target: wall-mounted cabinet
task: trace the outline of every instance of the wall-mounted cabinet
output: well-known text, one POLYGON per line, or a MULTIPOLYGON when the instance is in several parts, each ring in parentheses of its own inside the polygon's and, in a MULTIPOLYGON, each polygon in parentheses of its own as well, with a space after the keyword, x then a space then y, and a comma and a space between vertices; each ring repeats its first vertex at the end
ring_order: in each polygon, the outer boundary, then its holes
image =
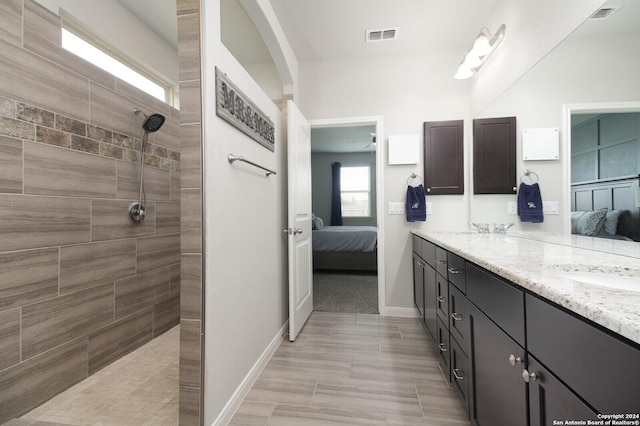
POLYGON ((424 122, 424 173, 425 189, 428 195, 451 194, 464 194, 464 159, 463 136, 463 121, 458 119, 453 121, 431 122, 424 122))
POLYGON ((513 194, 517 191, 515 186, 516 180, 516 117, 477 119, 473 120, 473 160, 474 194, 513 194))

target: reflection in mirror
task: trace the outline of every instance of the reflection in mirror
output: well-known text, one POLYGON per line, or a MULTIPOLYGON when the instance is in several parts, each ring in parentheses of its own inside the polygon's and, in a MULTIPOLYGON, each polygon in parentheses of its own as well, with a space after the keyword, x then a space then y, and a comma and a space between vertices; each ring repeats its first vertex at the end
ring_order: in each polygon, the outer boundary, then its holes
MULTIPOLYGON (((533 170, 539 175, 543 201, 558 201, 558 214, 546 213, 542 224, 532 224, 520 223, 518 217, 508 213, 507 204, 515 201, 516 197, 472 197, 470 207, 470 221, 475 222, 517 222, 517 230, 542 234, 551 233, 568 235, 567 241, 572 241, 570 216, 571 208, 571 154, 570 129, 567 124, 573 112, 598 114, 609 112, 629 112, 640 111, 640 57, 637 53, 640 49, 640 2, 628 2, 605 20, 588 20, 561 43, 517 82, 481 113, 481 117, 517 115, 518 134, 517 173, 518 179, 525 170, 533 170), (560 161, 523 161, 521 150, 522 130, 530 128, 553 128, 561 129, 560 161), (636 109, 629 109, 627 105, 636 102, 636 109), (596 109, 605 104, 612 110, 596 109), (626 104, 625 110, 619 104, 626 104)), ((622 151, 630 149, 628 144, 604 153, 614 158, 619 157, 622 151)))

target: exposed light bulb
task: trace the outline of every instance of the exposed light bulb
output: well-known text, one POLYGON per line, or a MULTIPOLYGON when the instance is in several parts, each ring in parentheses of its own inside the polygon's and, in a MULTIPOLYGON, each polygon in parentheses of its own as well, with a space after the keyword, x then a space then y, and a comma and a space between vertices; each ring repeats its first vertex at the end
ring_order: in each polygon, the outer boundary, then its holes
POLYGON ((493 49, 489 41, 488 37, 483 34, 480 34, 475 41, 473 46, 470 52, 479 57, 485 56, 487 54, 493 49))

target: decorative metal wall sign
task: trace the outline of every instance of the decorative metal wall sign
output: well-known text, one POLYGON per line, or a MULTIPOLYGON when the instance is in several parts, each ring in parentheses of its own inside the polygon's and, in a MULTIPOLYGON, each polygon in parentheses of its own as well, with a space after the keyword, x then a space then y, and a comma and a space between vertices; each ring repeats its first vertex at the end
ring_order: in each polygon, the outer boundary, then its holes
POLYGON ((216 67, 216 114, 270 150, 274 152, 275 138, 275 128, 272 121, 245 95, 229 80, 225 74, 216 67))

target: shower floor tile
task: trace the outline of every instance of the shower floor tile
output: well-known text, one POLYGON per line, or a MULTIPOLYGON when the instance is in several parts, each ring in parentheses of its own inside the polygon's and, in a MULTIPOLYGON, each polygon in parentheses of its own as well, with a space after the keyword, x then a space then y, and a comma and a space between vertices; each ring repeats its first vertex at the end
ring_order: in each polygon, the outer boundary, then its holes
POLYGON ((131 353, 118 360, 23 416, 22 420, 50 422, 68 425, 117 425, 121 426, 146 425, 178 425, 179 352, 180 327, 176 326, 162 335, 131 353))

